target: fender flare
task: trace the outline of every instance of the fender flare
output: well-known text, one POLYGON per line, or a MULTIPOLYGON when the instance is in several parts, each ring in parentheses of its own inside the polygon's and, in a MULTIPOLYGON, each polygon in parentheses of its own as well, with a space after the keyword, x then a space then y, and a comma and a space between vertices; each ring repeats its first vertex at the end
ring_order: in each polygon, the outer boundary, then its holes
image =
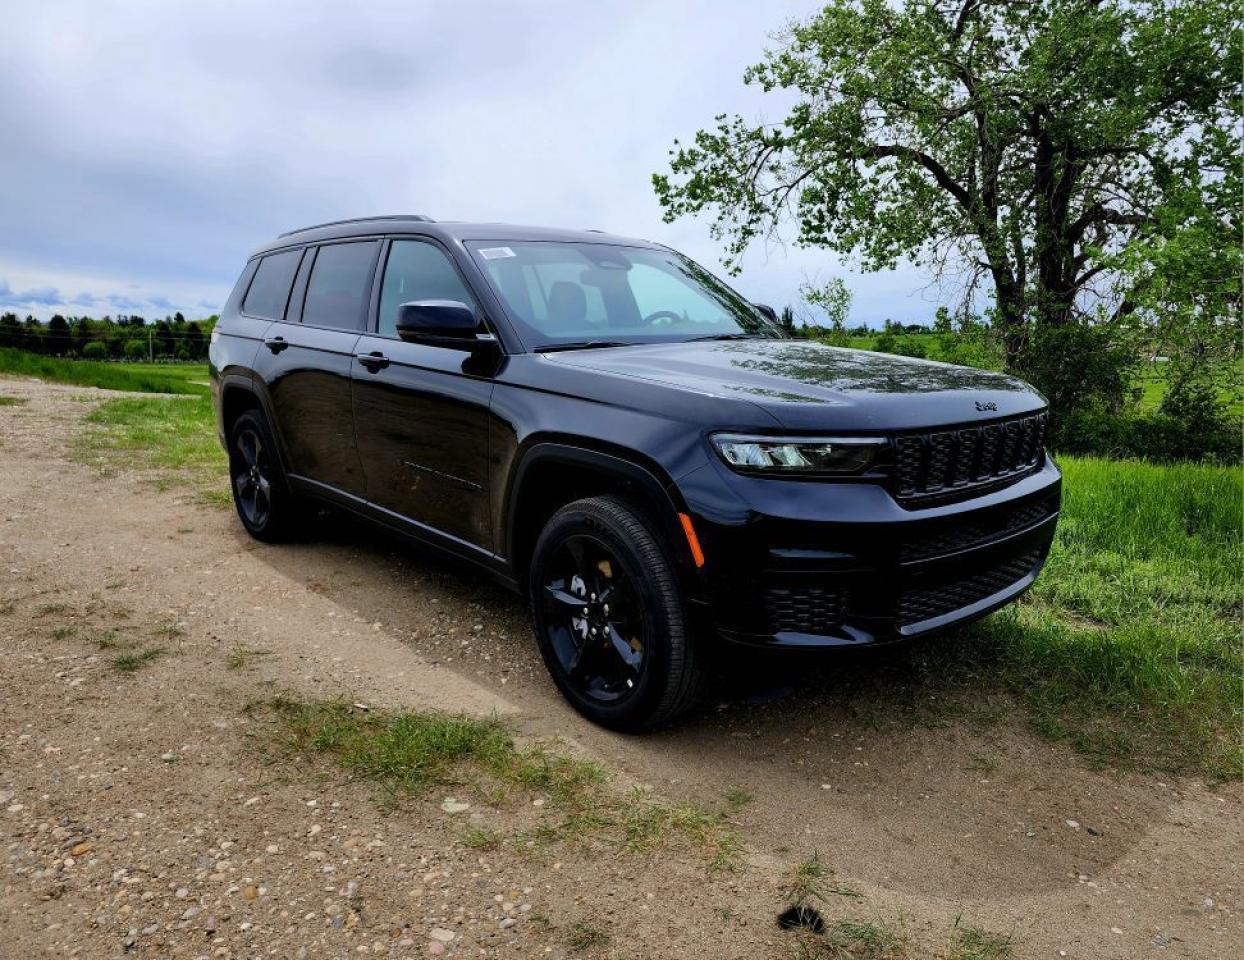
POLYGON ((226 398, 230 393, 237 392, 248 394, 256 400, 267 421, 270 430, 276 442, 276 454, 283 473, 289 475, 288 462, 285 452, 283 440, 269 394, 254 375, 233 372, 220 375, 220 432, 227 451, 228 438, 224 435, 224 414, 226 398))
POLYGON ((613 479, 620 479, 635 485, 657 509, 655 519, 661 527, 658 531, 672 548, 673 559, 680 576, 684 578, 693 572, 695 568, 679 515, 687 510, 672 480, 663 481, 655 470, 630 458, 614 453, 561 441, 537 441, 523 453, 517 467, 512 472, 508 490, 503 501, 505 507, 503 552, 514 569, 520 567, 513 553, 519 519, 517 508, 524 491, 528 476, 534 467, 559 463, 596 471, 613 479))

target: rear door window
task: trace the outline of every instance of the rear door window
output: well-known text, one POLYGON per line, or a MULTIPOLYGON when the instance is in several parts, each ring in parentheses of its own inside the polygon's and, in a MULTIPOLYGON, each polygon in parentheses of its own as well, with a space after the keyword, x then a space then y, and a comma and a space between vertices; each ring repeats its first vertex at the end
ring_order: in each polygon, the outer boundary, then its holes
POLYGON ((292 284, 303 250, 291 250, 264 257, 258 266, 244 301, 242 312, 251 316, 276 320, 283 319, 292 284))
POLYGON ((303 324, 350 330, 360 330, 364 327, 374 265, 379 245, 378 240, 324 245, 319 247, 308 283, 302 313, 303 324))
POLYGON ((475 300, 446 254, 429 242, 400 240, 392 243, 386 264, 380 299, 378 335, 395 337, 398 310, 401 304, 419 300, 451 300, 473 305, 475 300))

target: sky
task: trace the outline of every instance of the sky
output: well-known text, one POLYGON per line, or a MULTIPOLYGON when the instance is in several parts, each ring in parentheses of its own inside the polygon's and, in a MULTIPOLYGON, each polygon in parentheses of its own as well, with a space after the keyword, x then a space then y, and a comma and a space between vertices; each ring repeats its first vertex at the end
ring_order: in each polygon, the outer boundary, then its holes
MULTIPOLYGON (((218 311, 250 251, 282 231, 326 220, 389 213, 424 213, 434 218, 596 228, 673 245, 721 275, 722 246, 710 237, 707 217, 665 224, 649 178, 668 167, 668 150, 724 112, 755 120, 780 118, 788 101, 744 85, 741 76, 786 22, 815 11, 815 0, 634 0, 612 5, 585 0, 347 2, 42 2, 8 5, 0 67, 0 309, 47 318, 52 313, 203 317, 218 311)), ((731 284, 755 302, 798 305, 799 284, 842 277, 854 293, 851 323, 928 319, 937 295, 911 267, 871 275, 825 251, 758 243, 731 284)))

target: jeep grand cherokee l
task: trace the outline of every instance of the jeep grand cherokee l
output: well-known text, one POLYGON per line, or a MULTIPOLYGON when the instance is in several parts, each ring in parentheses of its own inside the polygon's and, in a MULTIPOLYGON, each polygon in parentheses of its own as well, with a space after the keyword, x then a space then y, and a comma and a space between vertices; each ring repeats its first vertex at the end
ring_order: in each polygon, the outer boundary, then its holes
POLYGON ((325 503, 463 558, 529 598, 538 646, 555 683, 574 707, 596 722, 631 731, 663 723, 696 703, 714 647, 726 642, 774 648, 849 648, 909 639, 969 621, 1015 599, 1032 584, 1047 554, 1060 507, 1060 475, 1045 451, 1046 403, 1026 384, 996 373, 786 339, 767 307, 753 305, 701 267, 666 246, 602 234, 395 216, 331 223, 287 233, 252 254, 213 333, 209 362, 219 433, 228 453, 237 512, 250 535, 273 542, 295 531, 309 503, 325 503))

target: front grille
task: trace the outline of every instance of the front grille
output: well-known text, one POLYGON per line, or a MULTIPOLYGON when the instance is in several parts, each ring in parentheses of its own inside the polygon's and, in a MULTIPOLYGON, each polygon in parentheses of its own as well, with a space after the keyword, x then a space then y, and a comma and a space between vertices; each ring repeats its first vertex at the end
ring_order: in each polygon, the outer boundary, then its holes
POLYGON ((895 440, 897 495, 901 501, 947 496, 1017 478, 1038 466, 1043 455, 1048 416, 1044 412, 1019 418, 958 429, 899 436, 895 440))
POLYGON ((904 592, 899 599, 897 612, 900 623, 906 625, 942 616, 969 605, 1004 590, 1032 572, 1041 557, 1042 551, 1037 549, 1011 559, 994 568, 962 579, 937 586, 904 592))
POLYGON ((984 519, 973 516, 926 536, 912 539, 900 548, 901 562, 911 562, 954 553, 986 544, 1019 530, 1035 525, 1051 516, 1058 508, 1058 497, 1049 497, 999 513, 994 513, 984 519))
POLYGON ((811 634, 825 634, 845 618, 845 599, 840 591, 816 587, 779 588, 770 586, 765 593, 766 609, 772 633, 791 632, 811 634))

